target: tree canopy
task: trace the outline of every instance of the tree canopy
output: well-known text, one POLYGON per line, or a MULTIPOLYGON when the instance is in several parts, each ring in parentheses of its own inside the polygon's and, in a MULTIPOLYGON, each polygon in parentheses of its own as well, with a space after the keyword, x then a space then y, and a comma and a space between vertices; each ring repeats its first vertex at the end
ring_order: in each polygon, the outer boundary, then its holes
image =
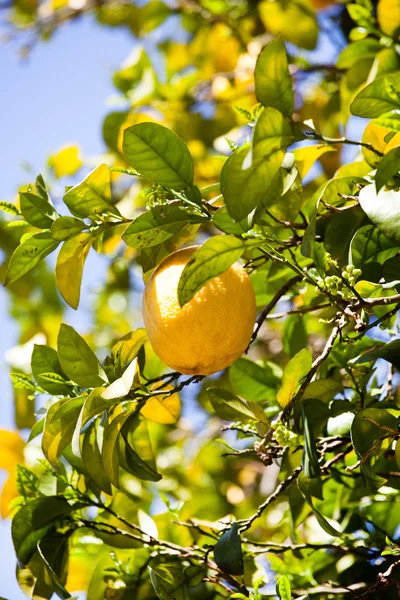
POLYGON ((220 598, 397 599, 400 593, 400 408, 399 403, 400 209, 400 0, 333 2, 326 0, 178 0, 174 2, 15 0, 1 9, 10 35, 16 37, 25 56, 36 43, 49 43, 65 24, 92 13, 100 26, 125 28, 132 32, 134 51, 112 78, 123 108, 109 113, 102 124, 104 154, 91 171, 74 145, 51 155, 45 172, 21 188, 14 202, 0 201, 1 276, 10 296, 11 316, 20 327, 20 344, 9 359, 15 392, 16 431, 0 434, 0 467, 9 471, 1 496, 2 516, 11 517, 19 586, 31 599, 71 598, 84 591, 88 600, 216 600, 220 598), (150 347, 139 311, 143 285, 163 258, 186 244, 201 244, 179 279, 179 302, 184 307, 204 285, 240 259, 251 278, 259 313, 251 342, 243 356, 215 377, 187 376, 168 370, 150 347), (91 304, 91 322, 78 331, 68 324, 69 307, 78 311, 86 258, 93 248, 106 272, 91 304), (63 197, 53 191, 65 184, 63 197))

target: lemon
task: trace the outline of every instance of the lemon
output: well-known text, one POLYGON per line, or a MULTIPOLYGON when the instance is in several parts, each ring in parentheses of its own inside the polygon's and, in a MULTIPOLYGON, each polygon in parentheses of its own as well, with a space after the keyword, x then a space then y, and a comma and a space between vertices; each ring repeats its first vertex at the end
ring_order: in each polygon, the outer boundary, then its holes
POLYGON ((143 299, 143 317, 149 340, 155 352, 163 362, 173 369, 185 374, 197 375, 209 375, 224 369, 241 356, 250 341, 256 316, 256 304, 254 292, 251 282, 246 272, 238 262, 234 264, 222 274, 214 278, 201 288, 189 302, 181 308, 178 299, 178 284, 183 269, 198 246, 194 246, 175 252, 165 259, 155 270, 147 283, 143 299))

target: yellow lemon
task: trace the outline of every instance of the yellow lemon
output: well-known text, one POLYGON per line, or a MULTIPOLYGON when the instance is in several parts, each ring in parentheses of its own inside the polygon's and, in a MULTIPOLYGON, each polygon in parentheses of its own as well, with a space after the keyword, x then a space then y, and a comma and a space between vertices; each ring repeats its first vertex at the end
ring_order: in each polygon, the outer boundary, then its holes
POLYGON ((178 284, 183 269, 198 246, 194 246, 175 252, 165 259, 155 270, 147 283, 143 299, 143 316, 149 340, 155 352, 169 367, 185 374, 208 375, 224 369, 241 356, 250 341, 256 316, 256 304, 254 291, 250 280, 246 272, 239 263, 235 263, 225 272, 214 278, 201 288, 189 302, 181 308, 178 299, 178 284))

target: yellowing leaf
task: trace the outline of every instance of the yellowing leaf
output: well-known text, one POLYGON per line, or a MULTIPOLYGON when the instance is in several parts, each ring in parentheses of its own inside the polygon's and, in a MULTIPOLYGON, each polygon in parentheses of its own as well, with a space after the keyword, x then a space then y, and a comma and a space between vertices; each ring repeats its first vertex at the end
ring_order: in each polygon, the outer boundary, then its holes
POLYGON ((313 11, 309 5, 301 0, 293 0, 289 2, 285 0, 269 1, 267 0, 259 4, 259 8, 261 19, 271 34, 276 35, 281 34, 283 39, 300 47, 311 50, 315 48, 318 36, 318 26, 316 17, 313 11))
POLYGON ((84 264, 90 248, 93 238, 91 234, 87 233, 80 233, 64 242, 59 253, 56 266, 56 281, 58 289, 64 299, 72 308, 77 309, 79 304, 81 283, 84 264))
POLYGON ((24 441, 17 432, 10 431, 2 429, 0 432, 0 469, 4 469, 10 472, 14 471, 15 465, 24 462, 24 453, 25 443, 24 441))
POLYGON ((0 510, 1 518, 6 519, 10 515, 11 511, 10 507, 11 503, 19 494, 16 484, 16 475, 15 471, 11 471, 1 491, 0 502, 0 510))
POLYGON ((277 396, 277 399, 281 407, 285 407, 292 399, 299 388, 303 379, 311 369, 312 365, 312 359, 311 352, 307 349, 303 349, 290 360, 283 371, 282 386, 277 396))
POLYGON ((103 399, 110 400, 112 399, 125 397, 129 392, 133 384, 134 377, 137 369, 137 359, 136 357, 126 369, 121 377, 117 379, 107 387, 101 395, 103 399))
POLYGON ((49 158, 49 164, 53 167, 55 175, 58 179, 64 176, 74 175, 83 164, 80 158, 80 149, 76 146, 69 146, 64 148, 49 158))
POLYGON ((379 26, 382 32, 389 36, 394 36, 399 34, 400 26, 400 0, 379 0, 377 7, 377 17, 379 26))
MULTIPOLYGON (((379 152, 386 154, 391 149, 399 145, 400 145, 400 132, 396 133, 389 142, 385 141, 386 136, 392 132, 392 129, 377 124, 373 121, 370 121, 366 127, 363 134, 362 141, 364 144, 368 144, 379 152)), ((377 167, 381 159, 381 157, 375 152, 364 146, 362 150, 365 159, 371 167, 377 167)))
MULTIPOLYGON (((147 419, 162 424, 172 424, 179 420, 181 403, 178 393, 170 395, 163 395, 155 396, 146 401, 146 403, 141 410, 141 414, 147 419)), ((166 391, 173 389, 171 385, 163 386, 162 389, 166 391)), ((162 382, 153 385, 153 391, 159 388, 162 382)))
POLYGON ((324 154, 328 152, 336 151, 336 149, 326 145, 314 145, 295 149, 293 153, 295 156, 295 160, 297 168, 302 179, 303 179, 317 160, 324 154))

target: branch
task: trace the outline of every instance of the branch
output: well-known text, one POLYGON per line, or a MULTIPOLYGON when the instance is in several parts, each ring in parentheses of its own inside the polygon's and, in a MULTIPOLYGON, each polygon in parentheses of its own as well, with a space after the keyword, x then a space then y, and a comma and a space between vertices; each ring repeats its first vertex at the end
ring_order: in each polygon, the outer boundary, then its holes
POLYGON ((279 301, 286 293, 289 289, 302 280, 302 276, 297 275, 284 284, 271 300, 265 307, 257 319, 256 324, 249 346, 256 339, 260 329, 262 325, 266 319, 268 315, 273 309, 279 301))
POLYGON ((296 480, 302 471, 302 467, 297 467, 292 474, 288 476, 285 480, 280 483, 272 494, 259 506, 257 510, 252 516, 247 519, 243 520, 238 520, 237 523, 241 532, 248 530, 252 525, 255 520, 259 518, 267 507, 285 490, 296 480))
POLYGON ((337 325, 333 329, 329 337, 321 354, 316 358, 312 364, 312 368, 304 379, 298 391, 292 399, 290 403, 286 406, 282 412, 282 419, 284 419, 290 412, 294 404, 299 400, 321 365, 328 357, 333 347, 336 340, 340 334, 342 329, 347 323, 347 316, 343 313, 337 325))

